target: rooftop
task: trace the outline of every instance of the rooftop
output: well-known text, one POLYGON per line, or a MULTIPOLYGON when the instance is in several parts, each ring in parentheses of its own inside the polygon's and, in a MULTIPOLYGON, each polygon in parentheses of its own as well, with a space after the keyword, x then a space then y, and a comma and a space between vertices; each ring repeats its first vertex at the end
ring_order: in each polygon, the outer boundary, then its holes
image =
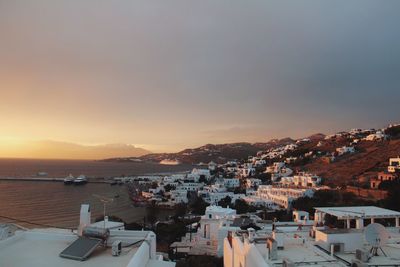
POLYGON ((317 207, 314 209, 318 212, 322 212, 339 218, 340 219, 354 219, 362 217, 363 218, 391 218, 400 217, 400 212, 395 211, 374 206, 351 206, 349 207, 317 207))
MULTIPOLYGON (((271 267, 275 266, 280 267, 285 259, 289 260, 296 266, 314 266, 318 267, 349 266, 356 257, 356 251, 350 251, 336 252, 332 258, 329 251, 315 245, 318 245, 313 238, 309 236, 309 231, 305 229, 286 232, 280 232, 280 240, 282 240, 284 248, 277 250, 277 259, 271 260, 266 253, 266 238, 272 235, 268 232, 257 231, 254 238, 255 242, 253 243, 257 249, 259 253, 248 252, 255 261, 260 262, 265 261, 266 265, 271 267)), ((366 264, 366 266, 398 266, 400 263, 400 234, 398 228, 391 227, 386 229, 389 233, 390 237, 388 243, 383 245, 382 248, 386 256, 379 250, 378 255, 371 258, 366 264)), ((236 231, 235 236, 236 240, 241 240, 242 247, 247 242, 248 234, 244 231, 236 231)), ((362 233, 364 230, 348 229, 332 229, 323 231, 330 231, 330 233, 350 233, 357 232, 362 233)), ((371 246, 363 239, 359 248, 367 252, 371 250, 371 246)), ((245 251, 250 248, 244 248, 245 251)))
POLYGON ((254 260, 260 263, 259 267, 266 265, 261 265, 262 260, 269 266, 273 267, 277 266, 281 267, 284 260, 289 260, 297 266, 335 267, 342 266, 346 266, 339 260, 332 257, 328 254, 314 246, 312 240, 310 239, 308 231, 295 231, 297 232, 285 233, 281 233, 281 236, 284 241, 284 249, 277 250, 277 258, 274 260, 270 259, 265 253, 266 245, 266 236, 256 234, 255 241, 255 245, 258 250, 258 253, 251 253, 254 260))
POLYGON ((110 229, 120 228, 124 228, 124 223, 122 222, 109 221, 107 216, 105 219, 106 220, 96 222, 91 224, 91 226, 100 228, 104 228, 105 225, 105 228, 110 229))
POLYGON ((132 260, 138 251, 141 250, 135 259, 139 259, 146 267, 165 266, 163 267, 175 266, 171 263, 157 260, 150 260, 148 255, 142 255, 143 249, 141 244, 148 244, 143 240, 147 238, 151 232, 145 231, 115 231, 111 233, 108 243, 108 247, 97 247, 86 261, 78 261, 60 257, 59 254, 78 238, 77 234, 69 230, 57 229, 34 229, 26 231, 16 231, 14 235, 4 240, 0 240, 0 266, 10 266, 17 267, 21 266, 44 267, 70 267, 74 266, 95 267, 105 266, 110 267, 131 266, 132 260), (122 240, 124 244, 120 256, 112 256, 110 245, 116 240, 122 240))

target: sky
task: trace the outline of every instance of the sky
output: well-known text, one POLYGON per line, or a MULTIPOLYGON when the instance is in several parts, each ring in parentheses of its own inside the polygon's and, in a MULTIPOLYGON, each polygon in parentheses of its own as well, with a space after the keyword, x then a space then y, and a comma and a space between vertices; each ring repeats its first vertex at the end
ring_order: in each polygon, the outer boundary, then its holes
POLYGON ((27 142, 40 142, 44 140, 91 146, 110 144, 127 144, 156 152, 172 152, 209 143, 222 143, 242 141, 261 142, 274 138, 292 137, 297 138, 320 132, 327 133, 354 128, 382 127, 390 123, 399 122, 400 74, 400 1, 339 0, 325 1, 271 1, 201 0, 110 1, 44 0, 34 1, 0 0, 0 157, 15 156, 32 156, 24 147, 27 142))

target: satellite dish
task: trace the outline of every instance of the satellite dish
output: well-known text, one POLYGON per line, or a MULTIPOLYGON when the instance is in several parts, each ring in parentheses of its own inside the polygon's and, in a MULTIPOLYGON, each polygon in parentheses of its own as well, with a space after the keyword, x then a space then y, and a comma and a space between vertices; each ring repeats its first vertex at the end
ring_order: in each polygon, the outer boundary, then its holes
POLYGON ((389 236, 389 235, 384 226, 378 223, 374 223, 368 225, 365 230, 365 238, 368 243, 373 247, 380 247, 386 244, 388 240, 389 236))
POLYGON ((372 246, 370 253, 372 253, 372 255, 377 256, 378 254, 378 249, 380 249, 385 256, 387 256, 386 255, 382 249, 382 246, 386 244, 388 242, 389 236, 389 235, 384 226, 378 223, 372 223, 365 228, 365 238, 368 243, 372 246))

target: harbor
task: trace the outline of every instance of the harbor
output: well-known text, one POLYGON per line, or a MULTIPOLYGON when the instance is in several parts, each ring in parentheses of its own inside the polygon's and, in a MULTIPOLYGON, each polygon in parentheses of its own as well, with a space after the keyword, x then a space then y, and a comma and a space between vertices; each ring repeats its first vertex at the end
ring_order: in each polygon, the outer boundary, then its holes
MULTIPOLYGON (((45 181, 41 178, 40 182, 37 180, 19 180, 15 179, 11 180, 4 179, 0 180, 0 216, 5 216, 34 223, 51 225, 66 228, 75 227, 78 220, 80 204, 85 203, 90 204, 92 208, 92 219, 94 220, 103 215, 103 203, 94 195, 100 195, 114 200, 106 205, 106 209, 107 215, 116 216, 128 223, 136 222, 141 223, 147 214, 146 207, 141 207, 135 206, 130 197, 126 186, 112 186, 103 182, 90 182, 83 186, 64 185, 62 181, 45 181)), ((157 215, 162 220, 172 212, 160 210, 157 215)), ((0 218, 0 223, 17 222, 0 218)), ((26 223, 22 223, 23 227, 31 228, 34 226, 26 223)))
MULTIPOLYGON (((13 177, 0 177, 0 181, 20 181, 39 182, 64 182, 65 178, 54 177, 17 177, 19 178, 13 177)), ((99 178, 88 178, 87 181, 88 183, 107 184, 112 184, 113 182, 113 180, 107 180, 99 178)))

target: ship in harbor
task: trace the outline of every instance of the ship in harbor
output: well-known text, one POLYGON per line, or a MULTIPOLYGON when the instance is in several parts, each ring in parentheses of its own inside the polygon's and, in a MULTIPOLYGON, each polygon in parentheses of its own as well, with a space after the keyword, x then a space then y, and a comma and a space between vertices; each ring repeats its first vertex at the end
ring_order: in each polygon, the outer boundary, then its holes
POLYGON ((76 178, 71 174, 65 178, 64 179, 63 181, 65 185, 72 185, 70 184, 78 185, 82 185, 87 183, 88 181, 85 175, 81 175, 76 178))
POLYGON ((65 185, 68 185, 73 184, 75 179, 73 175, 71 174, 69 174, 63 181, 65 185))
POLYGON ((88 182, 86 176, 82 175, 79 176, 75 179, 73 181, 74 185, 82 185, 87 183, 88 182))

